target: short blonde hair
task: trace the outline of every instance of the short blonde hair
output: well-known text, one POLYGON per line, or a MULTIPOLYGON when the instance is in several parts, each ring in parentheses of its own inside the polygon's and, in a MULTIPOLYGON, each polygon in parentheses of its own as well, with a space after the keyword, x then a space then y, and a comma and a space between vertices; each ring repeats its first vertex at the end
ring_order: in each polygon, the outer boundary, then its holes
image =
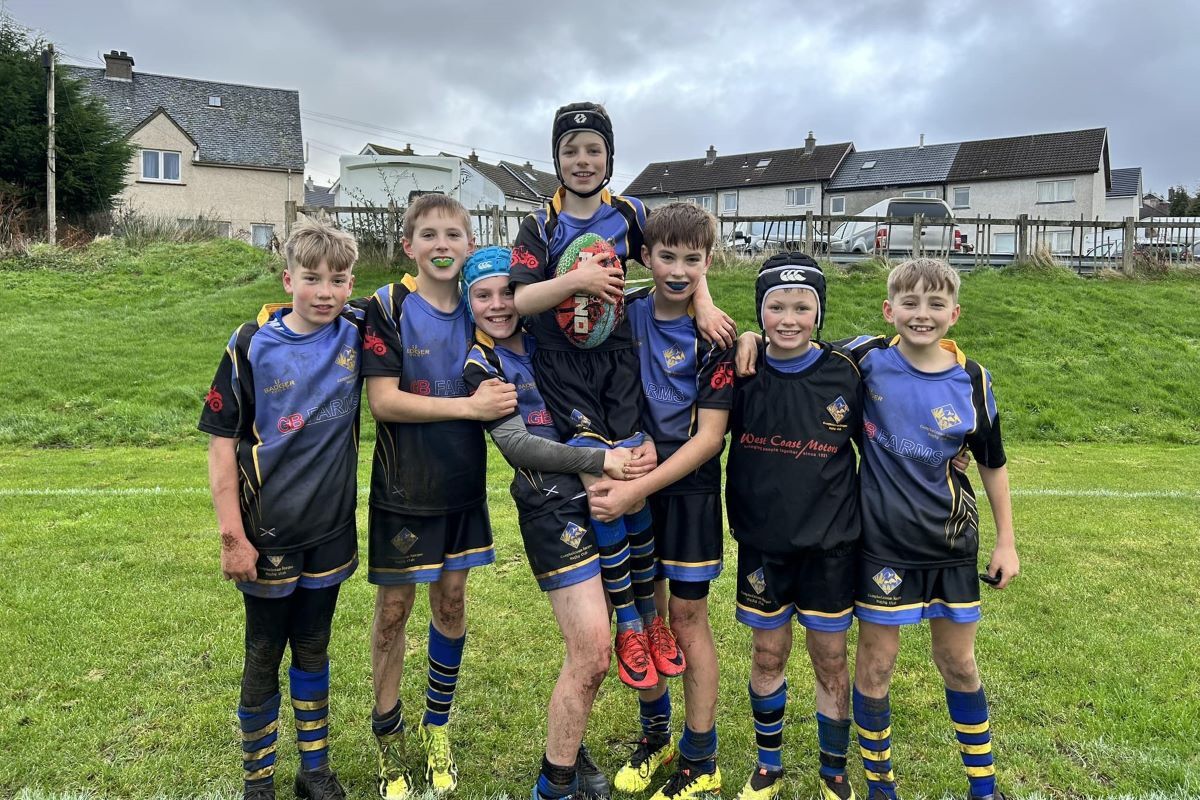
POLYGON ((430 193, 416 197, 409 205, 403 217, 402 228, 402 234, 404 238, 411 241, 415 233, 418 221, 421 217, 432 213, 436 211, 452 217, 457 215, 462 222, 464 231, 470 236, 472 229, 470 216, 466 208, 457 200, 447 195, 439 193, 430 193))
POLYGON ((901 293, 912 291, 922 283, 927 291, 947 291, 957 303, 960 286, 960 277, 957 270, 944 260, 923 257, 906 260, 891 270, 888 277, 887 288, 888 298, 893 299, 901 293))
POLYGON ((358 257, 358 249, 355 239, 350 234, 324 222, 312 220, 302 223, 296 227, 288 237, 284 246, 284 253, 289 270, 300 268, 315 269, 324 261, 332 272, 344 272, 352 269, 358 257))

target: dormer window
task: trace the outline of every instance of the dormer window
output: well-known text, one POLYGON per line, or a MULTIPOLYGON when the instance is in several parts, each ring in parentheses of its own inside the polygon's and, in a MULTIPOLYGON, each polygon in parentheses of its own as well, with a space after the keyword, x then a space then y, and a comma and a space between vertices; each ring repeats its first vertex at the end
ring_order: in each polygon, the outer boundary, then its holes
POLYGON ((208 101, 209 108, 210 107, 218 108, 222 107, 222 100, 221 96, 217 95, 210 95, 208 101))

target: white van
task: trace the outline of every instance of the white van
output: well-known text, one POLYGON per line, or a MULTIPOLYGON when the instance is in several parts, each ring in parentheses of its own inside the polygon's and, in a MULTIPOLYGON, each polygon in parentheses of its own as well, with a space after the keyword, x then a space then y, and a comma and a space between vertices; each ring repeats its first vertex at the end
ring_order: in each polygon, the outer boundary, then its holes
POLYGON ((955 224, 953 213, 945 201, 937 198, 896 197, 883 200, 860 212, 859 217, 888 217, 902 220, 891 224, 849 219, 834 230, 829 239, 829 251, 835 253, 909 253, 913 251, 912 220, 918 213, 929 223, 922 226, 921 237, 922 251, 929 253, 957 253, 963 250, 963 236, 955 224))

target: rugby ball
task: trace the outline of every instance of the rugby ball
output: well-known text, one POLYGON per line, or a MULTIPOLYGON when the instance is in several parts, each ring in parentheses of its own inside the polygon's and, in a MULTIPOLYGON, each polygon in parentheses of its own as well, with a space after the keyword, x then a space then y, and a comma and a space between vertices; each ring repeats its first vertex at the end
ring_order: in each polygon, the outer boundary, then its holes
MULTIPOLYGON (((614 304, 585 293, 581 293, 567 298, 555 308, 557 323, 567 339, 576 346, 585 349, 594 348, 603 343, 622 320, 624 309, 623 297, 614 304)), ((581 260, 594 253, 609 254, 616 265, 620 265, 617 254, 610 243, 595 233, 584 233, 572 241, 560 256, 556 265, 556 275, 562 275, 576 268, 581 260)))

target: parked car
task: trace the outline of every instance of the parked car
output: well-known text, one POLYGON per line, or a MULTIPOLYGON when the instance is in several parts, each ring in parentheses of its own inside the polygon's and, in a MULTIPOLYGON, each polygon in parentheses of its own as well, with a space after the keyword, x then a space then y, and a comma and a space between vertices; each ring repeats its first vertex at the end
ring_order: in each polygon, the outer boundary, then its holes
POLYGON ((904 253, 913 251, 912 220, 917 213, 931 223, 922 225, 921 246, 925 252, 963 252, 964 236, 954 223, 953 212, 944 200, 936 198, 912 198, 899 197, 882 200, 855 216, 896 218, 900 221, 889 225, 865 220, 849 219, 831 233, 828 242, 829 251, 835 253, 904 253))
MULTIPOLYGON (((724 239, 725 246, 738 254, 755 255, 768 250, 804 250, 806 246, 805 221, 768 222, 760 221, 744 221, 736 224, 734 228, 724 239)), ((827 237, 820 231, 819 224, 814 223, 813 248, 817 253, 826 252, 828 244, 827 237)))

